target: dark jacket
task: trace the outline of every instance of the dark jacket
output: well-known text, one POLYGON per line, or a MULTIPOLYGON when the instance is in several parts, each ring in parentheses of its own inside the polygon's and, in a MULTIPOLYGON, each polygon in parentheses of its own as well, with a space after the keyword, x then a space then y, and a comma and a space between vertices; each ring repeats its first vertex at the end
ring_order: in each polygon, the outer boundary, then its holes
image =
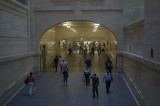
POLYGON ((97 87, 99 86, 99 78, 97 77, 92 77, 92 87, 96 88, 97 87))

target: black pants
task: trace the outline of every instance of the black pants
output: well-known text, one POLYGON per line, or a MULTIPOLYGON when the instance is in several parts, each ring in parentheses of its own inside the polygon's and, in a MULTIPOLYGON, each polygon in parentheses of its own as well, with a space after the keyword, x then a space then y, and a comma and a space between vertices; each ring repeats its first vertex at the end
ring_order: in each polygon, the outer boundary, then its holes
POLYGON ((106 83, 106 92, 108 95, 110 87, 111 84, 111 80, 109 81, 104 82, 106 83))
POLYGON ((96 94, 98 98, 98 87, 94 87, 92 88, 93 94, 93 98, 95 98, 95 94, 96 94))
POLYGON ((112 68, 108 68, 106 65, 106 70, 109 70, 110 73, 112 73, 112 68))
POLYGON ((89 75, 87 75, 85 76, 86 84, 87 85, 91 84, 90 83, 89 75))
POLYGON ((67 76, 63 76, 64 80, 64 83, 68 83, 67 82, 68 77, 67 76))
POLYGON ((55 63, 55 67, 56 73, 58 68, 58 63, 55 63))

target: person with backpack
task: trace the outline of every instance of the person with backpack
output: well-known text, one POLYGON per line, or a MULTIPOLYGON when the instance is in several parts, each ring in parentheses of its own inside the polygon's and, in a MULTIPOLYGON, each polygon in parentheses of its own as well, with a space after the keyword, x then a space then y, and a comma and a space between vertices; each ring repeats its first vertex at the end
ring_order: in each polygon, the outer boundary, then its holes
POLYGON ((105 61, 106 70, 107 70, 111 71, 109 72, 112 73, 113 66, 112 65, 112 60, 111 62, 110 58, 106 58, 108 59, 105 61))
POLYGON ((112 80, 113 82, 113 78, 112 75, 108 69, 107 72, 105 74, 102 82, 104 82, 105 79, 106 89, 107 96, 109 93, 111 82, 112 80))

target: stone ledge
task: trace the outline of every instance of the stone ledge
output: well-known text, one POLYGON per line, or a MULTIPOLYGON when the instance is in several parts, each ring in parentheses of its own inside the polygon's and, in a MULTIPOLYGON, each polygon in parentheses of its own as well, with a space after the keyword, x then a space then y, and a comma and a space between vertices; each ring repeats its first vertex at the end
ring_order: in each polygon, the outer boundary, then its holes
POLYGON ((160 63, 156 61, 152 60, 150 60, 140 55, 135 54, 123 51, 118 51, 117 53, 118 55, 122 55, 135 60, 150 67, 151 67, 157 71, 160 72, 160 63))
POLYGON ((26 53, 21 53, 12 55, 0 56, 0 63, 4 62, 18 59, 27 57, 31 56, 38 55, 41 53, 39 52, 33 52, 35 53, 31 52, 24 52, 26 53))

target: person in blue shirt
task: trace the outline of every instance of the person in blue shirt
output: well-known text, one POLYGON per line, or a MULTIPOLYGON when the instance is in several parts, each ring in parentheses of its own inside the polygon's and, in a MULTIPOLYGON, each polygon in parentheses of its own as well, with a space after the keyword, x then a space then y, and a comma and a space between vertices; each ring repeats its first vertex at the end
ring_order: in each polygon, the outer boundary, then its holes
POLYGON ((108 96, 110 88, 111 82, 112 81, 113 81, 112 75, 108 69, 107 72, 105 74, 102 82, 104 82, 105 79, 106 88, 106 92, 108 96))

